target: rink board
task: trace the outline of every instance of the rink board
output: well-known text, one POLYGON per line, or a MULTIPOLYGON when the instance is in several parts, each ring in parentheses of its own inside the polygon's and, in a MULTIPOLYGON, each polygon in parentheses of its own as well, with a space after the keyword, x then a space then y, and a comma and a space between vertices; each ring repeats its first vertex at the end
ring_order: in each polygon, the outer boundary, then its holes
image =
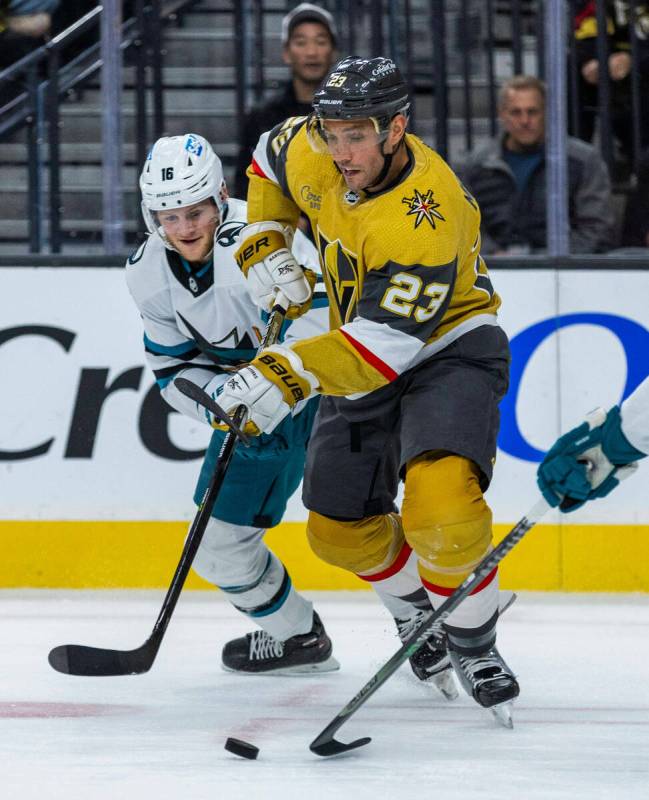
MULTIPOLYGON (((161 405, 152 378, 144 364, 140 320, 127 291, 120 268, 4 268, 0 270, 0 492, 0 585, 33 587, 165 586, 175 568, 187 523, 193 517, 192 489, 210 430, 173 412, 161 405)), ((502 428, 494 482, 487 495, 501 537, 537 500, 535 473, 538 462, 559 433, 579 422, 590 408, 618 403, 649 373, 649 272, 629 270, 552 270, 493 271, 493 283, 503 299, 501 322, 512 342, 512 384, 502 407, 502 428)), ((554 511, 502 565, 503 583, 513 588, 597 591, 649 591, 649 464, 644 462, 638 474, 606 499, 562 519, 554 511)), ((297 494, 291 500, 285 521, 268 539, 290 566, 296 584, 304 588, 365 588, 361 581, 320 563, 309 553, 304 536, 305 511, 297 494)))
MULTIPOLYGON (((0 563, 0 587, 7 588, 167 588, 179 559, 186 530, 184 522, 61 522, 9 521, 0 523, 0 540, 3 554, 0 563)), ((649 526, 539 525, 502 561, 500 572, 502 588, 547 591, 571 591, 610 592, 649 591, 649 526)), ((367 590, 370 586, 352 574, 323 563, 312 554, 306 540, 304 523, 281 524, 268 533, 266 541, 287 566, 298 589, 328 590, 332 589, 367 590)), ((193 589, 212 588, 192 571, 186 585, 193 589)), ((509 526, 497 524, 494 537, 499 540, 508 532, 509 526)))

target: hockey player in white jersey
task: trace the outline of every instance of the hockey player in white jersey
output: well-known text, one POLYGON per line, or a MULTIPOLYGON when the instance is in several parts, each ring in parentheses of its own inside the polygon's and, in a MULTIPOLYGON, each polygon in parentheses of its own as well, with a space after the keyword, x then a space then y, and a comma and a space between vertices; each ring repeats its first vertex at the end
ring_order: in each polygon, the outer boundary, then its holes
MULTIPOLYGON (((249 296, 245 280, 234 259, 239 233, 246 224, 246 202, 228 197, 220 161, 207 141, 197 134, 160 138, 149 153, 140 180, 143 214, 150 235, 126 263, 127 284, 143 320, 145 354, 165 400, 178 411, 216 428, 212 415, 174 388, 174 379, 180 375, 215 395, 236 367, 254 358, 265 323, 260 310, 249 296)), ((224 669, 245 673, 295 673, 337 670, 330 639, 311 603, 295 591, 286 568, 262 541, 266 529, 280 523, 288 500, 302 478, 306 447, 318 403, 306 401, 271 434, 253 438, 250 448, 237 448, 192 567, 199 575, 222 590, 233 605, 259 625, 260 629, 225 644, 222 655, 224 669)), ((287 326, 286 341, 313 335, 327 328, 326 294, 315 291, 311 308, 287 326)), ((199 503, 211 476, 225 433, 217 429, 212 436, 196 488, 195 501, 199 503)), ((289 273, 281 290, 292 303, 289 317, 302 300, 303 275, 296 282, 289 273)), ((300 233, 293 248, 307 250, 311 245, 300 233)))
POLYGON ((600 409, 590 415, 588 420, 559 438, 549 451, 539 468, 537 478, 539 486, 546 500, 553 506, 558 506, 565 511, 575 510, 589 500, 605 497, 616 487, 626 471, 634 468, 635 462, 649 454, 649 377, 647 377, 619 407, 615 406, 607 412, 600 409))

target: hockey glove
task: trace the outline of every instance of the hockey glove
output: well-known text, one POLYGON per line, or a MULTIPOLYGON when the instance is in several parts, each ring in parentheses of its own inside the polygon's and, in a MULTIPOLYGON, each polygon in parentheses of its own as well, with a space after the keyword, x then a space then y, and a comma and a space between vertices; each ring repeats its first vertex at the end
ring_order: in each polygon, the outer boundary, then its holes
POLYGON ((551 506, 560 506, 562 511, 574 511, 589 500, 605 497, 618 485, 619 481, 629 476, 638 467, 634 462, 645 455, 629 444, 621 429, 620 409, 616 405, 607 413, 601 408, 590 413, 584 423, 560 437, 546 455, 538 470, 537 482, 544 497, 551 506))
POLYGON ((290 303, 286 316, 290 320, 299 317, 309 309, 316 280, 315 273, 300 266, 289 249, 285 229, 277 222, 268 221, 255 223, 247 226, 241 231, 241 243, 235 254, 237 262, 247 280, 248 289, 254 301, 259 307, 268 312, 272 309, 277 292, 281 291, 290 303))
POLYGON ((249 410, 244 431, 250 434, 271 433, 295 405, 299 401, 307 398, 316 391, 318 383, 314 375, 305 370, 298 355, 288 348, 276 346, 266 349, 247 366, 228 379, 215 395, 215 399, 228 414, 232 415, 238 406, 242 404, 249 410))

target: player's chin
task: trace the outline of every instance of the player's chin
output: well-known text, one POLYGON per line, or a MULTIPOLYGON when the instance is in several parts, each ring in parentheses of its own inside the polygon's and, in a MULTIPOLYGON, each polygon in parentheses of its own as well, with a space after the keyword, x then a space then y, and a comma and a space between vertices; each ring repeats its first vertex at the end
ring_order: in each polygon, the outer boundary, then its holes
POLYGON ((363 172, 356 170, 349 171, 345 170, 341 170, 345 183, 349 189, 356 191, 360 190, 364 185, 363 172))
POLYGON ((199 261, 207 257, 211 248, 211 240, 206 237, 202 237, 194 241, 175 241, 175 247, 180 255, 188 261, 199 261))

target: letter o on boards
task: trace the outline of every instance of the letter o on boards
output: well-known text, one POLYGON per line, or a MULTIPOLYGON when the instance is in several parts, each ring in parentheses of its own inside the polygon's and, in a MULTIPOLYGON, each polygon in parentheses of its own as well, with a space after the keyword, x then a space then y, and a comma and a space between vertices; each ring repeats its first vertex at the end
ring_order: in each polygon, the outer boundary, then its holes
POLYGON ((561 329, 574 325, 597 325, 611 331, 618 339, 624 351, 627 363, 627 377, 620 402, 626 398, 649 374, 649 330, 628 318, 606 313, 576 313, 551 318, 540 322, 524 330, 511 339, 510 343, 512 359, 509 390, 500 406, 502 422, 498 445, 503 452, 520 459, 538 463, 546 454, 531 445, 524 437, 519 428, 516 412, 518 396, 524 372, 533 354, 546 339, 561 329))

